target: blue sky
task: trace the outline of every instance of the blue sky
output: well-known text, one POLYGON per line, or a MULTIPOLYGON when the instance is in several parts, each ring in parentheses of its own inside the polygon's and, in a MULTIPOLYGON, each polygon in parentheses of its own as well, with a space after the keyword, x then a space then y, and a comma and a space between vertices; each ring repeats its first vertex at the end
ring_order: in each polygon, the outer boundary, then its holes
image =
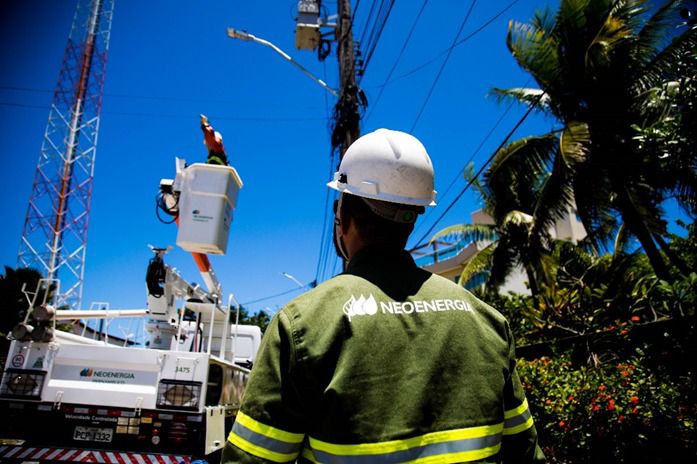
MULTIPOLYGON (((224 136, 229 159, 244 181, 230 235, 227 256, 212 256, 213 265, 224 289, 243 303, 283 292, 288 294, 249 305, 252 311, 269 308, 272 312, 295 295, 295 283, 281 275, 285 271, 304 284, 316 278, 324 217, 326 183, 335 166, 330 166, 329 117, 336 99, 265 46, 227 38, 227 26, 244 29, 279 46, 316 75, 336 88, 338 64, 334 53, 321 63, 315 53, 294 50, 295 0, 260 2, 224 1, 154 1, 116 0, 108 59, 94 181, 82 307, 93 301, 108 301, 112 308, 139 308, 145 305, 144 273, 151 254, 146 244, 164 246, 175 243, 176 227, 160 224, 154 214, 154 198, 161 178, 173 177, 175 155, 192 162, 206 160, 197 116, 203 112, 224 136)), ((417 116, 471 3, 467 1, 432 0, 428 3, 410 41, 379 101, 375 102, 422 4, 416 1, 396 2, 361 83, 370 103, 361 127, 364 133, 382 127, 410 131, 423 141, 435 165, 439 207, 419 221, 412 242, 422 236, 465 185, 459 172, 472 156, 478 169, 523 114, 523 108, 512 108, 497 128, 493 129, 506 108, 487 95, 492 87, 520 87, 528 81, 504 46, 508 20, 526 21, 547 2, 537 0, 477 1, 459 37, 465 37, 513 2, 499 18, 469 40, 455 47, 418 122, 417 116)), ((1 194, 0 264, 15 266, 25 214, 49 109, 75 7, 75 1, 24 0, 0 3, 0 118, 1 194)), ((435 229, 469 220, 469 213, 479 207, 478 199, 468 191, 435 229)), ((189 280, 202 282, 190 255, 177 248, 165 258, 189 280)), ((550 129, 553 121, 530 118, 517 133, 518 137, 550 129)), ((360 40, 371 2, 362 1, 357 11, 353 34, 360 40)), ((324 2, 327 12, 336 12, 336 2, 324 2)))

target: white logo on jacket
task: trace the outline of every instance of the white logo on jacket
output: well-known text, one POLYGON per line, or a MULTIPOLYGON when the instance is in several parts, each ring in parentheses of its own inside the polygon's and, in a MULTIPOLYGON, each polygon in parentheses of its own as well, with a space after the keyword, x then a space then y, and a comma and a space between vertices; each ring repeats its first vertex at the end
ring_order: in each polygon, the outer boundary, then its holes
POLYGON ((459 299, 446 299, 424 300, 406 301, 402 302, 394 301, 382 302, 378 303, 372 294, 369 294, 367 298, 362 294, 357 298, 353 295, 344 303, 342 310, 351 323, 353 317, 366 315, 371 316, 377 314, 379 309, 382 314, 401 315, 409 315, 415 313, 434 313, 452 311, 474 312, 471 306, 467 301, 459 299))
POLYGON ((352 317, 359 315, 373 315, 377 313, 377 302, 371 293, 367 299, 361 294, 357 300, 353 294, 350 299, 343 305, 343 311, 351 322, 352 317))

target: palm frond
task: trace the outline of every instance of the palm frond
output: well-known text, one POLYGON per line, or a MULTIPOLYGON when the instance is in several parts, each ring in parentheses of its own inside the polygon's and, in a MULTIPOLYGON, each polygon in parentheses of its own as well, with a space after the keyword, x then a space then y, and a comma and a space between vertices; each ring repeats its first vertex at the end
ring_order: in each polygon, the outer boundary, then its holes
POLYGON ((614 242, 613 259, 627 252, 629 247, 629 243, 631 238, 631 234, 629 234, 624 225, 620 225, 619 229, 617 232, 616 237, 614 242))
POLYGON ((519 259, 515 244, 511 241, 509 237, 503 236, 499 238, 490 260, 491 264, 489 271, 490 273, 487 282, 487 287, 493 291, 503 284, 513 268, 519 264, 519 259))
POLYGON ((530 229, 534 222, 533 216, 530 215, 521 211, 513 210, 508 213, 504 218, 503 223, 503 227, 512 226, 519 227, 521 226, 530 229))
POLYGON ((588 25, 588 19, 592 6, 597 5, 604 6, 602 2, 595 2, 587 0, 561 0, 556 19, 556 23, 555 32, 560 36, 562 43, 567 44, 571 43, 574 39, 579 40, 578 36, 574 37, 575 34, 586 29, 588 25))
POLYGON ((545 8, 535 12, 531 21, 532 26, 536 28, 545 32, 546 34, 551 35, 553 32, 555 25, 555 16, 553 12, 550 8, 545 8))
POLYGON ((455 241, 466 241, 470 242, 493 241, 498 238, 495 228, 491 225, 485 224, 458 224, 443 229, 434 234, 429 243, 431 243, 440 238, 446 238, 455 241))
POLYGON ((585 162, 587 158, 591 142, 589 127, 587 123, 580 121, 569 121, 560 136, 560 154, 566 166, 571 169, 579 163, 585 162))
POLYGON ((633 94, 638 95, 642 94, 653 88, 658 87, 668 78, 691 77, 688 75, 683 75, 684 72, 690 72, 691 70, 689 66, 682 70, 678 69, 686 57, 693 56, 697 49, 697 26, 691 26, 681 34, 673 38, 672 42, 653 57, 653 59, 642 68, 643 72, 639 74, 633 83, 631 90, 633 94))
POLYGON ((537 189, 548 171, 548 166, 554 157, 558 141, 555 133, 549 133, 541 136, 526 137, 515 141, 500 150, 497 154, 489 168, 484 174, 484 183, 491 195, 496 199, 491 212, 496 222, 500 221, 506 213, 513 209, 519 209, 531 213, 534 207, 534 197, 537 189))
POLYGON ((678 8, 682 2, 679 0, 668 0, 656 10, 656 11, 643 25, 636 35, 636 39, 633 46, 635 58, 639 60, 642 64, 650 62, 663 48, 668 45, 667 40, 672 34, 675 23, 678 8))
POLYGON ((507 38, 507 45, 513 56, 521 67, 530 72, 544 90, 555 81, 559 73, 558 58, 558 44, 556 38, 543 29, 539 29, 533 25, 515 22, 510 22, 507 38))
POLYGON ((547 113, 551 112, 550 103, 550 97, 543 90, 532 88, 511 88, 509 89, 493 88, 490 94, 495 97, 498 103, 512 101, 516 103, 522 103, 528 106, 533 106, 547 113))
POLYGON ((617 47, 634 38, 634 32, 630 22, 625 18, 610 14, 606 19, 589 45, 585 54, 585 59, 586 67, 591 70, 595 68, 609 68, 617 47))
POLYGON ((479 179, 475 174, 474 166, 474 162, 470 161, 463 169, 463 177, 466 182, 474 187, 487 206, 490 206, 493 200, 490 196, 488 191, 483 187, 479 179))
POLYGON ((491 259, 497 246, 497 242, 492 242, 484 248, 476 252, 465 264, 459 278, 458 283, 464 286, 474 277, 484 271, 490 269, 491 265, 491 259))
POLYGON ((531 136, 522 138, 510 143, 501 149, 496 155, 489 168, 485 173, 485 179, 495 179, 509 183, 514 177, 521 178, 538 178, 540 174, 545 171, 554 154, 558 136, 552 132, 541 136, 531 136))
POLYGON ((587 124, 577 121, 571 121, 566 126, 560 137, 558 153, 554 160, 552 171, 540 188, 533 214, 535 218, 535 228, 532 235, 541 236, 553 226, 557 220, 566 217, 574 200, 573 186, 572 182, 578 165, 587 161, 590 144, 590 132, 587 124))
POLYGON ((591 163, 577 167, 577 173, 572 182, 572 186, 574 194, 574 199, 579 217, 587 234, 587 239, 592 245, 596 252, 608 250, 609 243, 613 240, 618 226, 615 210, 613 208, 612 197, 608 199, 607 194, 609 187, 604 177, 596 175, 596 170, 591 163))

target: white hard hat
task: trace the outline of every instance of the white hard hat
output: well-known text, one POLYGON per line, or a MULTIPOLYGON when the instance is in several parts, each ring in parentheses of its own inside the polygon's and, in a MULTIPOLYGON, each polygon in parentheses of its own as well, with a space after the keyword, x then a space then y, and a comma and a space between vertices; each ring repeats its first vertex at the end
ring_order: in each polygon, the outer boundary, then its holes
POLYGON ((402 204, 420 206, 435 206, 434 173, 430 158, 421 142, 413 136, 403 132, 385 129, 379 129, 359 138, 348 148, 332 181, 327 184, 332 189, 366 198, 402 204))

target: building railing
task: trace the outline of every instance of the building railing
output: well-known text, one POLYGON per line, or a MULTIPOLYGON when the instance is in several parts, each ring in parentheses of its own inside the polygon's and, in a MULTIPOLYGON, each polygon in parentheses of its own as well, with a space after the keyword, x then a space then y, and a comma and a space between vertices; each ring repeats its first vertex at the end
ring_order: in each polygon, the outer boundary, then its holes
POLYGON ((425 267, 454 258, 464 249, 474 242, 464 239, 456 242, 449 242, 438 240, 417 247, 409 251, 419 267, 425 267))

